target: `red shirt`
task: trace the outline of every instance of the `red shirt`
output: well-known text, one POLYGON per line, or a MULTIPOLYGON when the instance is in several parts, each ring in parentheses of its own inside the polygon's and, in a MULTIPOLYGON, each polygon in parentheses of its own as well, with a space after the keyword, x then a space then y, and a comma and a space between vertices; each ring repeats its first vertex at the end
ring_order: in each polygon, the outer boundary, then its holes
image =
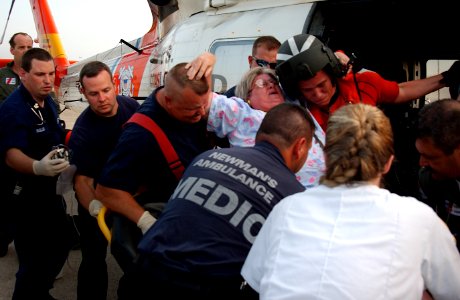
POLYGON ((399 94, 399 87, 397 82, 384 79, 378 74, 372 71, 364 71, 359 73, 355 73, 357 84, 359 88, 359 94, 357 90, 353 74, 349 73, 345 77, 337 79, 337 97, 333 104, 329 106, 329 110, 308 103, 308 108, 322 128, 326 132, 328 117, 335 111, 344 105, 349 104, 363 103, 372 105, 374 106, 381 103, 393 103, 399 94))

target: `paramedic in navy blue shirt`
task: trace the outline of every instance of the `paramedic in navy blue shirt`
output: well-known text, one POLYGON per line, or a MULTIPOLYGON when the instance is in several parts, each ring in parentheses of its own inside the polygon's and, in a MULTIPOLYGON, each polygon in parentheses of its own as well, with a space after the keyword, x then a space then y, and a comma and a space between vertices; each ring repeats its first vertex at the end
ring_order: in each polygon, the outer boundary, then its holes
POLYGON ((77 167, 74 183, 75 190, 79 204, 78 209, 79 217, 80 241, 82 257, 78 272, 77 299, 107 299, 108 276, 106 258, 108 243, 98 226, 96 218, 103 204, 95 198, 95 187, 103 167, 116 144, 121 133, 123 124, 129 119, 139 106, 137 101, 128 97, 117 95, 111 71, 107 65, 99 61, 93 61, 84 65, 79 75, 80 90, 90 104, 79 116, 73 128, 68 147, 72 150, 71 163, 77 167))
MULTIPOLYGON (((147 129, 135 123, 129 123, 124 128, 118 143, 104 168, 96 188, 96 195, 99 200, 112 211, 119 213, 136 223, 143 233, 154 223, 155 218, 141 206, 146 203, 166 203, 178 183, 177 179, 171 170, 153 134, 147 129)), ((157 88, 145 101, 140 107, 137 112, 145 115, 155 121, 157 125, 161 128, 171 143, 185 167, 199 154, 212 148, 206 128, 207 124, 204 117, 209 109, 211 98, 210 81, 213 63, 209 64, 198 58, 188 64, 184 63, 177 64, 167 73, 164 86, 157 88), (194 79, 189 79, 187 74, 199 71, 194 79)))
MULTIPOLYGON (((176 187, 178 180, 172 172, 156 139, 149 130, 135 123, 128 123, 124 128, 118 143, 104 168, 96 188, 96 198, 111 210, 125 216, 140 228, 139 235, 147 230, 156 220, 152 214, 143 208, 146 203, 156 206, 157 212, 161 210, 176 187)), ((145 115, 155 121, 169 139, 183 166, 187 166, 197 155, 214 147, 206 130, 207 122, 203 118, 209 109, 211 99, 210 82, 213 61, 211 65, 199 58, 189 64, 183 63, 178 64, 171 69, 166 76, 164 87, 157 88, 145 101, 140 107, 137 112, 145 115), (201 79, 188 79, 188 73, 198 72, 196 77, 201 79)), ((129 285, 124 276, 119 284, 118 293, 119 299, 134 299, 128 294, 124 294, 125 286, 129 285)), ((120 262, 130 258, 121 258, 114 256, 127 275, 125 264, 120 262)), ((114 242, 111 247, 113 251, 114 242)))
POLYGON ((56 195, 57 176, 69 166, 69 162, 63 158, 54 158, 57 151, 52 147, 64 143, 65 131, 61 126, 55 104, 49 95, 52 91, 55 77, 55 66, 51 55, 45 50, 38 48, 32 48, 23 55, 20 73, 22 84, 5 101, 0 108, 0 135, 1 173, 7 172, 14 176, 16 183, 14 190, 15 204, 14 214, 15 222, 15 231, 14 241, 19 263, 13 299, 51 299, 49 292, 68 255, 71 245, 72 232, 61 197, 56 195))
POLYGON ((211 150, 199 155, 189 166, 158 220, 144 235, 139 245, 140 256, 138 262, 140 269, 138 290, 141 297, 153 292, 171 299, 184 297, 202 299, 239 299, 241 283, 240 270, 252 244, 262 225, 273 207, 284 197, 305 190, 294 175, 305 162, 312 138, 313 121, 303 108, 295 104, 283 103, 270 110, 265 117, 257 133, 255 146, 248 148, 235 147, 231 148, 211 150))

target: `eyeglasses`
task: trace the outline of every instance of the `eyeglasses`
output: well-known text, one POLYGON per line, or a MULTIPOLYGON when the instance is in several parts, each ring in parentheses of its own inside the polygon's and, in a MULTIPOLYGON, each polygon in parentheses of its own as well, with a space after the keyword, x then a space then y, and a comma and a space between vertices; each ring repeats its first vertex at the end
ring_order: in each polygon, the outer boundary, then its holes
POLYGON ((271 69, 275 69, 277 64, 275 63, 271 63, 265 60, 256 58, 257 57, 253 56, 252 57, 255 61, 258 66, 262 67, 266 67, 271 69))
POLYGON ((275 86, 278 85, 278 82, 272 79, 268 80, 261 79, 257 79, 254 83, 255 87, 262 88, 267 88, 271 86, 275 86))

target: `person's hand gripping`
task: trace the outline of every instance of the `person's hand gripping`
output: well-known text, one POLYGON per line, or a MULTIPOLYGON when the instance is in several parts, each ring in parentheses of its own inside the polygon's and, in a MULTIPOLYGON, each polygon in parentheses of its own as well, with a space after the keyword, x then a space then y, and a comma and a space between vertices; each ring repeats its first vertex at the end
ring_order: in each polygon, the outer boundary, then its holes
POLYGON ((52 158, 56 153, 59 149, 54 149, 51 151, 40 160, 35 160, 33 163, 33 171, 35 175, 50 176, 50 177, 58 175, 68 167, 69 167, 69 163, 66 159, 60 158, 52 158))
POLYGON ((455 61, 452 65, 447 71, 443 72, 442 71, 443 80, 442 78, 442 83, 443 83, 448 87, 458 86, 460 83, 460 61, 455 61))

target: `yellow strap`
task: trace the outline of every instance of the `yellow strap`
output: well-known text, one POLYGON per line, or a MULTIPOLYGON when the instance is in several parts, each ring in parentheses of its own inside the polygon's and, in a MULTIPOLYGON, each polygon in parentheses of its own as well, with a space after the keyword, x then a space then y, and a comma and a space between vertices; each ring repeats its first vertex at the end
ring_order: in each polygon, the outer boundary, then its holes
POLYGON ((97 217, 98 224, 100 229, 107 240, 110 245, 111 239, 111 232, 107 225, 105 221, 105 215, 107 211, 107 207, 103 206, 100 211, 97 217))

